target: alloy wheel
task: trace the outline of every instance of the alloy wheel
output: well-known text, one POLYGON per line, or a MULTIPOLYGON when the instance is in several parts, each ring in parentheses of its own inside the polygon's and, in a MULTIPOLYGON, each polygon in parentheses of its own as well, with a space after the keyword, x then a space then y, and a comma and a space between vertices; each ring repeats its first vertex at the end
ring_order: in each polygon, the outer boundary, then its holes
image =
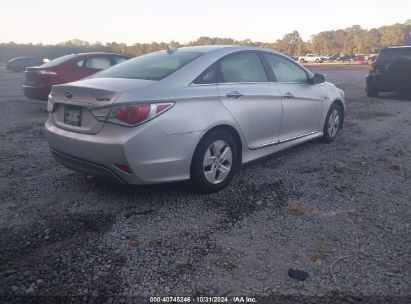
POLYGON ((207 149, 204 155, 203 162, 203 171, 204 175, 208 182, 213 184, 217 184, 223 182, 227 177, 232 169, 233 157, 232 151, 229 145, 225 141, 221 140, 217 140, 210 145, 207 149))
POLYGON ((330 137, 335 137, 337 133, 338 132, 340 119, 339 114, 337 109, 333 109, 331 113, 330 114, 328 121, 328 132, 330 137))

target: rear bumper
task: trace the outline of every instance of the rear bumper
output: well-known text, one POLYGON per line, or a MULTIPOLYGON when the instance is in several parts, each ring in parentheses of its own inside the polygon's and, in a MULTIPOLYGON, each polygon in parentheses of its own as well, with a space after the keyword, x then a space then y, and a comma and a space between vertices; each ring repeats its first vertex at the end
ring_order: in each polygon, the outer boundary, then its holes
POLYGON ((51 90, 51 86, 39 87, 31 86, 27 85, 23 85, 23 90, 24 94, 27 98, 45 101, 49 100, 48 99, 48 95, 49 95, 51 90))
POLYGON ((411 81, 409 78, 397 79, 392 79, 388 78, 383 74, 378 74, 376 75, 371 73, 367 75, 366 82, 366 91, 385 92, 411 92, 411 81))
POLYGON ((161 130, 153 120, 135 128, 127 128, 107 123, 98 134, 84 134, 73 132, 56 127, 49 119, 46 123, 46 139, 56 158, 58 162, 73 170, 85 173, 89 175, 108 176, 116 179, 128 184, 147 184, 186 180, 190 179, 190 171, 191 159, 201 132, 197 132, 171 135, 161 130), (131 174, 126 173, 117 168, 114 164, 125 164, 130 168, 131 174))
POLYGON ((55 160, 70 169, 88 175, 96 176, 101 178, 113 180, 121 183, 125 183, 124 179, 123 179, 112 170, 111 169, 101 165, 74 157, 50 148, 51 153, 55 160))

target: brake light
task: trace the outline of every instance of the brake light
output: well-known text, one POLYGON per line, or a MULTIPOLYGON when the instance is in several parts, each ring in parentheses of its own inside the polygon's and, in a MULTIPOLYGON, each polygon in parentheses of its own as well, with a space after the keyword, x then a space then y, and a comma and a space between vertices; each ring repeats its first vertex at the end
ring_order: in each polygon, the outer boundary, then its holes
POLYGON ((140 105, 135 105, 129 106, 119 109, 116 113, 116 117, 120 120, 129 124, 133 125, 138 124, 142 122, 147 119, 150 114, 151 106, 148 104, 142 104, 140 105))
POLYGON ((96 119, 100 121, 104 121, 127 126, 135 126, 145 122, 152 119, 157 116, 160 115, 172 107, 174 104, 172 101, 167 103, 138 104, 133 104, 113 107, 109 108, 103 108, 95 109, 91 111, 96 119))
POLYGON ((41 70, 36 73, 39 75, 48 75, 53 76, 58 74, 52 71, 46 70, 41 70))

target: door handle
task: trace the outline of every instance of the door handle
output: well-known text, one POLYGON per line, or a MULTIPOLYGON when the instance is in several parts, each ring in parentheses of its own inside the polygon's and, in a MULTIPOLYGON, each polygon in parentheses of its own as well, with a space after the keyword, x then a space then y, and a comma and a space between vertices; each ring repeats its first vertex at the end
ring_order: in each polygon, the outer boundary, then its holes
POLYGON ((228 92, 226 95, 227 98, 231 98, 236 99, 243 97, 243 94, 242 94, 237 91, 230 91, 232 92, 228 92))
POLYGON ((295 98, 295 96, 289 92, 285 93, 285 95, 284 93, 283 98, 290 99, 295 98))

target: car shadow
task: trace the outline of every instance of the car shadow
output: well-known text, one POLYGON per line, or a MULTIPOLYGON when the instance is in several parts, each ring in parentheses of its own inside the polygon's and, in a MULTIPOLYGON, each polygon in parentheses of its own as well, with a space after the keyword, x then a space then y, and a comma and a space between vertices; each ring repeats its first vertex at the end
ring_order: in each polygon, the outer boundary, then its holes
POLYGON ((195 193, 189 181, 183 181, 155 184, 137 185, 123 184, 116 181, 94 177, 89 176, 84 178, 88 179, 90 183, 94 184, 95 188, 107 191, 113 194, 117 193, 120 194, 131 195, 137 192, 142 195, 166 194, 173 192, 178 192, 188 194, 195 193))
POLYGON ((409 101, 411 101, 411 93, 381 93, 379 96, 379 98, 382 98, 392 100, 409 101))
MULTIPOLYGON (((190 181, 180 181, 155 184, 137 185, 123 184, 112 180, 89 176, 85 176, 80 173, 72 173, 82 177, 84 183, 84 178, 86 181, 93 188, 97 190, 106 192, 112 195, 120 194, 123 195, 132 195, 137 193, 146 196, 159 195, 161 196, 174 194, 178 193, 179 195, 183 194, 188 196, 197 195, 209 195, 209 194, 197 192, 195 188, 190 181)), ((241 171, 247 170, 247 168, 260 165, 272 167, 279 163, 282 156, 288 154, 293 154, 306 149, 311 146, 322 145, 319 138, 315 140, 304 142, 296 146, 291 147, 249 162, 243 165, 236 170, 236 174, 241 174, 241 171)), ((233 186, 233 180, 230 184, 233 186)))

